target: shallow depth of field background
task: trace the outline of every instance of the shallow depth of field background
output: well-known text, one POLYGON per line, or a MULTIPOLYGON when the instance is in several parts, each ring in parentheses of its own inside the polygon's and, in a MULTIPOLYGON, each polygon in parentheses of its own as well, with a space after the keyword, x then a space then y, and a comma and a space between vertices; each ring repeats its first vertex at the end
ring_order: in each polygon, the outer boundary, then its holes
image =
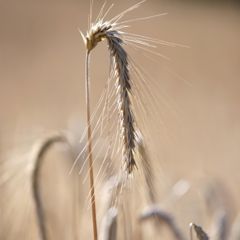
MULTIPOLYGON (((170 61, 150 55, 155 61, 150 60, 142 55, 137 55, 141 67, 152 74, 158 89, 159 109, 154 116, 149 116, 149 132, 147 141, 151 150, 151 155, 161 168, 156 185, 160 188, 166 188, 179 179, 184 178, 197 186, 216 179, 231 192, 231 200, 235 206, 240 198, 239 186, 240 182, 240 73, 240 6, 237 2, 225 1, 165 1, 149 0, 143 7, 126 16, 126 19, 142 16, 154 15, 160 12, 168 12, 168 15, 156 19, 134 23, 129 31, 172 42, 188 45, 190 48, 158 47, 159 51, 171 59, 170 61)), ((35 140, 47 133, 67 129, 80 135, 85 123, 84 65, 85 49, 78 28, 84 32, 87 28, 87 17, 89 10, 89 1, 73 0, 32 1, 28 0, 17 1, 11 0, 7 1, 0 0, 0 161, 6 161, 12 152, 25 153, 35 140)), ((91 92, 93 109, 104 86, 108 65, 106 45, 102 44, 94 52, 91 67, 92 73, 91 92)), ((116 1, 112 16, 135 3, 137 1, 116 1)), ((102 1, 95 1, 94 9, 95 17, 100 8, 102 1)), ((155 112, 148 97, 145 101, 148 108, 155 112)))

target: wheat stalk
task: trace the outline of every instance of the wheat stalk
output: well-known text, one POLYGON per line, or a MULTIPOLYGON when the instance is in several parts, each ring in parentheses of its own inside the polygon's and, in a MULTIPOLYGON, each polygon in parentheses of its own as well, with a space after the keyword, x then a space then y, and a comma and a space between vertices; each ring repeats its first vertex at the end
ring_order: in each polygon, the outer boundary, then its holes
POLYGON ((85 67, 86 71, 86 96, 87 116, 87 128, 88 144, 87 142, 88 148, 88 152, 89 157, 88 159, 89 163, 89 167, 90 187, 91 204, 92 210, 92 218, 93 228, 94 240, 98 240, 97 225, 96 211, 95 196, 94 179, 93 170, 93 166, 92 147, 92 142, 91 137, 92 139, 92 133, 90 117, 90 109, 89 82, 89 68, 90 52, 91 51, 87 50, 86 57, 86 63, 85 67))
POLYGON ((175 221, 173 216, 171 216, 168 212, 163 210, 156 206, 152 206, 152 207, 146 210, 140 215, 139 220, 140 222, 144 222, 146 220, 151 219, 158 220, 158 221, 166 224, 172 232, 176 240, 186 240, 186 239, 184 235, 180 229, 175 221))
POLYGON ((45 218, 42 199, 41 198, 40 183, 41 177, 40 179, 40 174, 42 167, 43 163, 44 155, 53 144, 60 143, 66 143, 68 144, 66 137, 60 134, 55 134, 57 135, 50 136, 46 138, 34 146, 32 150, 32 158, 34 162, 33 170, 32 175, 32 189, 33 197, 35 205, 37 218, 39 229, 39 233, 41 237, 42 240, 47 240, 47 230, 45 222, 45 218))
POLYGON ((103 221, 101 231, 101 240, 116 240, 117 236, 117 218, 118 212, 116 208, 114 207, 112 207, 108 209, 103 218, 103 221))

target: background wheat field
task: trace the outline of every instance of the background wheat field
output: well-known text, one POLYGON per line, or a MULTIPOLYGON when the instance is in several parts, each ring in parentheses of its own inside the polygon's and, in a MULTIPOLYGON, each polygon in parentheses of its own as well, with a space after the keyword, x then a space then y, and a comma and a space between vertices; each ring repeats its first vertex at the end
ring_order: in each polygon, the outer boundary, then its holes
MULTIPOLYGON (((159 46, 158 51, 170 60, 141 52, 131 54, 152 78, 146 79, 155 101, 154 105, 150 96, 142 94, 144 104, 147 108, 147 122, 144 126, 145 141, 154 171, 154 182, 157 205, 173 216, 184 237, 174 236, 164 222, 138 221, 139 216, 148 205, 142 184, 141 171, 137 171, 127 188, 127 193, 123 194, 121 208, 123 213, 119 215, 118 222, 117 239, 189 239, 189 223, 194 222, 203 227, 212 239, 239 239, 237 221, 240 210, 239 174, 240 164, 240 112, 239 108, 240 98, 240 6, 238 1, 180 1, 150 0, 141 7, 130 14, 129 18, 152 15, 168 11, 168 15, 131 24, 131 32, 142 34, 156 38, 189 46, 188 48, 159 46), (225 214, 226 225, 218 223, 220 212, 225 214), (221 225, 227 236, 218 236, 220 230, 215 227, 221 225)), ((43 157, 44 161, 41 171, 41 194, 44 202, 48 239, 92 239, 91 212, 89 205, 89 190, 86 168, 78 175, 84 161, 84 156, 80 159, 70 175, 69 171, 76 156, 82 151, 85 143, 78 143, 86 126, 85 119, 84 67, 85 55, 85 48, 78 30, 86 31, 89 8, 89 0, 57 0, 45 1, 22 0, 0 0, 0 189, 0 240, 20 240, 40 239, 39 231, 31 189, 31 173, 33 166, 33 160, 39 145, 48 136, 66 134, 71 144, 61 141, 48 148, 43 157)), ((109 66, 107 47, 103 42, 93 53, 91 65, 91 105, 94 110, 106 82, 109 66)), ((96 188, 96 201, 99 233, 103 234, 104 219, 107 207, 108 189, 106 185, 112 175, 107 170, 100 175, 96 188)), ((136 1, 116 1, 110 15, 114 15, 136 3, 136 1)), ((96 175, 101 167, 101 153, 93 167, 96 175)), ((95 1, 93 11, 96 16, 104 1, 95 1)), ((107 141, 103 136, 99 141, 105 146, 107 141)))

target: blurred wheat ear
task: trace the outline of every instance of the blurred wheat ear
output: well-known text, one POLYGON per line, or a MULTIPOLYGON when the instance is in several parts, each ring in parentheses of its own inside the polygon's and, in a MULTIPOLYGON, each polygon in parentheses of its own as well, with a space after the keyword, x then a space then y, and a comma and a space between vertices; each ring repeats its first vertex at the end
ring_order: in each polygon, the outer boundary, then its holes
POLYGON ((193 240, 193 236, 192 231, 194 230, 196 234, 198 240, 209 240, 209 238, 205 231, 202 229, 203 228, 193 223, 191 223, 190 226, 190 239, 193 240))
POLYGON ((116 240, 117 236, 117 218, 118 212, 116 208, 114 207, 112 207, 108 209, 103 218, 103 221, 101 231, 101 240, 116 240))
POLYGON ((68 141, 66 137, 60 134, 55 134, 57 135, 50 136, 41 141, 33 147, 32 152, 32 157, 34 164, 32 175, 32 188, 33 198, 35 203, 36 213, 39 229, 39 233, 41 237, 42 240, 46 240, 48 239, 47 234, 46 221, 44 213, 43 205, 43 201, 41 198, 40 181, 41 179, 40 174, 43 163, 43 159, 44 155, 54 144, 61 143, 65 143, 69 145, 68 141))

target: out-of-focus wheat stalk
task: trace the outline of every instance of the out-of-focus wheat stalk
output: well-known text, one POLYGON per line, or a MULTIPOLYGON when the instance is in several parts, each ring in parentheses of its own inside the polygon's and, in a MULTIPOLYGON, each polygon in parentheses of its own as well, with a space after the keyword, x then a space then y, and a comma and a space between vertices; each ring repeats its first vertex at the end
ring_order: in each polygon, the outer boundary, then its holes
POLYGON ((32 191, 35 204, 36 212, 37 219, 39 228, 39 233, 41 237, 42 240, 46 240, 48 239, 47 234, 46 221, 44 213, 43 204, 43 202, 41 198, 41 189, 40 182, 41 178, 40 176, 41 170, 43 163, 44 155, 49 149, 53 144, 60 143, 66 143, 68 144, 66 137, 60 134, 50 136, 46 138, 35 146, 33 147, 32 152, 32 157, 34 164, 32 175, 32 191))
POLYGON ((102 240, 116 240, 117 234, 117 218, 118 212, 117 208, 113 207, 112 207, 108 209, 103 218, 103 219, 100 238, 102 240))
POLYGON ((173 234, 176 240, 186 240, 180 228, 179 228, 174 220, 174 217, 172 216, 167 212, 162 210, 158 207, 157 206, 155 207, 151 206, 151 208, 143 212, 142 213, 139 218, 140 222, 144 222, 146 220, 150 219, 154 219, 164 223, 167 225, 173 234))

